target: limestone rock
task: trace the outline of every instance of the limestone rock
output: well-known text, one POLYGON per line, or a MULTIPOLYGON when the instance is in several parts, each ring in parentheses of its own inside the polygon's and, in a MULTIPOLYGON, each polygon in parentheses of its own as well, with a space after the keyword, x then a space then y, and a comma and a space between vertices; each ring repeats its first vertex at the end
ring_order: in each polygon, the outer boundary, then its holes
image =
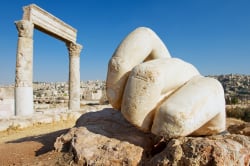
POLYGON ((239 120, 231 118, 228 118, 227 121, 227 129, 230 133, 237 134, 241 134, 243 135, 250 136, 250 122, 246 122, 239 120))
POLYGON ((100 111, 85 113, 77 121, 75 126, 65 134, 57 138, 57 139, 54 145, 57 151, 65 150, 66 145, 70 145, 70 149, 73 153, 78 164, 84 165, 171 165, 232 165, 244 165, 248 166, 250 163, 250 137, 236 134, 217 135, 206 137, 184 137, 173 139, 166 141, 162 140, 158 141, 152 134, 144 133, 137 129, 124 119, 120 112, 109 108, 107 108, 100 111))
POLYGON ((220 166, 224 165, 231 166, 248 166, 250 163, 250 138, 246 136, 240 135, 234 135, 220 135, 205 137, 184 137, 177 139, 173 139, 166 144, 166 148, 161 152, 153 157, 150 161, 150 165, 177 165, 188 166, 213 165, 220 166))
POLYGON ((120 112, 114 110, 110 108, 106 108, 101 111, 93 112, 89 112, 81 116, 77 121, 75 127, 71 129, 68 133, 57 138, 55 144, 55 148, 59 151, 63 149, 64 144, 70 143, 74 154, 78 162, 84 162, 90 165, 136 165, 140 163, 145 160, 146 156, 145 152, 149 152, 153 142, 151 134, 144 133, 140 131, 133 126, 124 119, 120 112))

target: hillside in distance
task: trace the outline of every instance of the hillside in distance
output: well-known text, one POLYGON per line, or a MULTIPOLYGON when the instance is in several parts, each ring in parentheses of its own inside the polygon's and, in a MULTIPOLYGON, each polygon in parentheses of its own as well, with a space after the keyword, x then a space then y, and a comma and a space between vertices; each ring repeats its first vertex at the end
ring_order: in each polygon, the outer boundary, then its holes
POLYGON ((229 74, 225 75, 211 75, 208 77, 212 77, 220 81, 224 89, 225 95, 225 97, 227 104, 250 104, 250 75, 234 74, 229 74))

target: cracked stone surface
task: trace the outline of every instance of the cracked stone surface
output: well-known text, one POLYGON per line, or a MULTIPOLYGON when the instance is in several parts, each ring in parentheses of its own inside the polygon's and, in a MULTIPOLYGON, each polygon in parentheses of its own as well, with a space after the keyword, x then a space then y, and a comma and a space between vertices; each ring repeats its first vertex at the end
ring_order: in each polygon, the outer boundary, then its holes
MULTIPOLYGON (((230 129, 229 132, 223 135, 217 135, 202 137, 184 137, 168 140, 159 139, 150 133, 144 133, 133 126, 124 119, 120 112, 110 108, 106 108, 99 111, 91 112, 82 115, 77 121, 75 126, 68 132, 58 137, 54 145, 57 151, 65 150, 68 145, 70 151, 74 154, 76 162, 79 164, 96 165, 198 165, 250 165, 250 138, 246 135, 235 134, 235 130, 230 129)), ((247 123, 243 123, 247 127, 247 123)))

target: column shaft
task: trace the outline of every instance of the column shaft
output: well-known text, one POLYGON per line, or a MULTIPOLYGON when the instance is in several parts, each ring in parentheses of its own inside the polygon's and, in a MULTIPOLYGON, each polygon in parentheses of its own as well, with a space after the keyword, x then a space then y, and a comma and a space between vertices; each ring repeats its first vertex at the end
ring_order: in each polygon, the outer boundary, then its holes
POLYGON ((18 40, 16 59, 16 68, 15 89, 15 115, 20 116, 25 115, 29 115, 33 114, 34 110, 33 109, 33 84, 32 86, 33 78, 33 38, 32 40, 33 35, 33 31, 34 25, 30 22, 25 20, 21 20, 21 21, 16 22, 16 26, 19 33, 18 40))
POLYGON ((69 52, 69 109, 74 111, 79 110, 80 110, 80 54, 82 47, 81 45, 73 43, 68 43, 70 44, 67 44, 69 52))

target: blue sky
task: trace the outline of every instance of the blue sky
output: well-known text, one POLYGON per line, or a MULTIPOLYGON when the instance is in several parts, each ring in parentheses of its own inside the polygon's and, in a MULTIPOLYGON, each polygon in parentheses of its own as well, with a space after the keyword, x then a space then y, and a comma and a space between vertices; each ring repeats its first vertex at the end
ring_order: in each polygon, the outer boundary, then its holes
MULTIPOLYGON (((108 62, 114 51, 123 38, 134 29, 141 26, 149 27, 155 31, 165 43, 169 50, 172 57, 177 57, 193 64, 204 75, 237 73, 250 75, 250 0, 32 0, 2 0, 0 8, 0 46, 1 50, 0 57, 0 84, 14 83, 15 77, 16 50, 17 44, 17 31, 13 21, 21 20, 23 12, 22 7, 34 3, 78 30, 77 37, 77 42, 83 45, 83 49, 81 53, 81 80, 105 80, 106 76, 108 62)), ((34 71, 34 81, 68 81, 68 52, 64 43, 37 30, 34 30, 34 61, 33 65, 34 71)))

